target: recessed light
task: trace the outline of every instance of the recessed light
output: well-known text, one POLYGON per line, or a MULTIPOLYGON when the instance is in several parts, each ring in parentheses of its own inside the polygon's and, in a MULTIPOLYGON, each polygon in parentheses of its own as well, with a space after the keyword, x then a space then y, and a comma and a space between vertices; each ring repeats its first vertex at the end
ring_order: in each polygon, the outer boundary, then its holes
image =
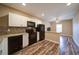
POLYGON ((72 3, 67 3, 67 6, 70 6, 71 4, 72 3))
POLYGON ((43 14, 42 12, 42 16, 45 16, 44 12, 43 14))
POLYGON ((23 6, 26 6, 26 3, 22 3, 23 6))

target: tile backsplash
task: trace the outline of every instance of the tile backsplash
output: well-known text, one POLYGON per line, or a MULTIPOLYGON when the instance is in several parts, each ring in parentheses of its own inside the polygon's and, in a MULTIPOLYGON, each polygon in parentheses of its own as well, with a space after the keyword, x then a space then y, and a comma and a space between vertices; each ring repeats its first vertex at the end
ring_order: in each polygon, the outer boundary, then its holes
POLYGON ((13 34, 21 33, 25 33, 25 29, 27 28, 17 27, 10 27, 7 29, 4 30, 6 31, 0 31, 0 35, 13 34))
POLYGON ((10 27, 9 30, 11 30, 7 33, 21 33, 25 32, 25 28, 17 27, 10 27))

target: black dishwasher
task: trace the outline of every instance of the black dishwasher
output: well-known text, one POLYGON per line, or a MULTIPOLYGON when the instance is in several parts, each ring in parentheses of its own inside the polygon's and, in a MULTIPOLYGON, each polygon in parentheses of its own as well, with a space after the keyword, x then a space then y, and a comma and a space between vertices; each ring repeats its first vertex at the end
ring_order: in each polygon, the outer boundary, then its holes
POLYGON ((23 35, 18 35, 20 36, 14 36, 8 37, 8 54, 10 55, 22 49, 22 43, 23 45, 22 41, 23 43, 22 36, 23 35))

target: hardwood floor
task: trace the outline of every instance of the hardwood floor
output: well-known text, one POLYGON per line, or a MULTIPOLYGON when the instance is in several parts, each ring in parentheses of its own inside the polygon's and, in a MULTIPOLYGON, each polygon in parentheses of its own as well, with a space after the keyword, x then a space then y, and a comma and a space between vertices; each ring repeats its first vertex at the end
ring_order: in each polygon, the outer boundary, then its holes
POLYGON ((72 38, 72 37, 61 36, 60 41, 60 55, 79 55, 79 47, 77 47, 77 46, 74 42, 72 38))
POLYGON ((53 42, 47 41, 48 40, 45 40, 41 41, 32 45, 25 48, 20 51, 19 51, 13 55, 55 55, 59 54, 58 49, 59 51, 59 45, 53 42))
POLYGON ((15 53, 14 55, 79 55, 79 48, 74 42, 72 38, 72 37, 65 36, 61 36, 60 39, 60 45, 56 44, 57 43, 51 42, 46 40, 40 41, 32 45, 28 46, 25 48, 15 53))

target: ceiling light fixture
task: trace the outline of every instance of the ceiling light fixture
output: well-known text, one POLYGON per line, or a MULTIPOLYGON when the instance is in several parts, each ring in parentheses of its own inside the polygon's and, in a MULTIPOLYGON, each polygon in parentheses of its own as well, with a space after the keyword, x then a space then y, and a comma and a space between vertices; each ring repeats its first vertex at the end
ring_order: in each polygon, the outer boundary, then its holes
POLYGON ((71 4, 72 3, 67 3, 67 6, 70 6, 71 4))
POLYGON ((26 6, 26 3, 22 3, 23 6, 26 6))

